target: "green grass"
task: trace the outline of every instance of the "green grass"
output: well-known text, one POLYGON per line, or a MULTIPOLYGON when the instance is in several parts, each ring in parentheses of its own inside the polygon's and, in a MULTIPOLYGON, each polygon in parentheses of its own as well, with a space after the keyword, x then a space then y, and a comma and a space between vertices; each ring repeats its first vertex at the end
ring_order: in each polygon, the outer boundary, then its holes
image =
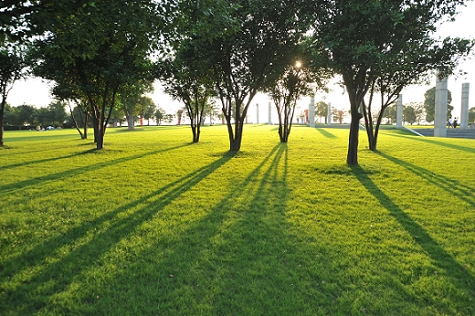
POLYGON ((105 138, 105 151, 95 151, 91 140, 80 140, 74 130, 39 132, 5 132, 5 148, 0 149, 0 315, 366 315, 475 315, 475 142, 471 140, 415 137, 399 130, 381 130, 378 153, 367 151, 365 133, 360 133, 359 167, 345 165, 349 130, 294 127, 287 145, 279 143, 276 126, 246 125, 241 151, 235 155, 229 154, 226 130, 223 126, 203 127, 201 143, 191 144, 191 131, 186 127, 151 127, 131 132, 120 129, 109 129, 105 138))

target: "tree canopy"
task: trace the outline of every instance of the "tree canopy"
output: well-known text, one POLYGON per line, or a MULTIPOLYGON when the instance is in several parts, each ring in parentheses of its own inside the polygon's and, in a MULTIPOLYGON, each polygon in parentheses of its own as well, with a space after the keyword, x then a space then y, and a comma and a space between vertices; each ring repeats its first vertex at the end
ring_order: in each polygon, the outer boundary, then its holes
POLYGON ((207 68, 212 70, 212 77, 228 128, 230 151, 239 151, 241 145, 243 126, 248 109, 256 94, 278 78, 285 68, 293 63, 295 56, 290 57, 291 53, 299 42, 306 27, 298 18, 295 13, 299 11, 303 2, 299 1, 282 1, 278 2, 267 0, 262 1, 229 1, 197 2, 184 7, 182 13, 191 28, 186 34, 192 34, 193 44, 201 63, 205 64, 207 68))
POLYGON ((140 0, 138 1, 105 1, 95 2, 91 1, 75 7, 70 7, 68 12, 57 16, 53 27, 44 38, 38 40, 36 55, 38 62, 35 68, 36 74, 43 77, 54 81, 62 87, 61 91, 68 91, 72 95, 82 95, 87 99, 94 127, 95 139, 98 149, 102 149, 105 131, 112 109, 115 105, 117 95, 125 85, 152 78, 152 64, 149 57, 154 41, 158 35, 157 29, 161 22, 159 14, 162 10, 158 4, 151 0, 140 0))
MULTIPOLYGON (((455 16, 457 7, 464 1, 452 0, 424 1, 390 0, 382 1, 338 1, 315 1, 316 5, 320 4, 324 6, 324 11, 316 11, 313 26, 315 49, 326 54, 329 66, 342 76, 349 98, 351 110, 351 124, 347 159, 347 163, 351 165, 359 163, 357 157, 359 122, 364 115, 368 125, 373 123, 370 106, 374 92, 379 92, 382 97, 382 108, 378 117, 378 126, 383 116, 384 108, 393 102, 403 87, 415 82, 430 71, 437 70, 446 75, 453 71, 460 56, 466 55, 474 44, 469 40, 447 38, 442 40, 435 38, 436 25, 455 16), (365 97, 370 90, 369 104, 365 104, 365 97)), ((376 149, 377 130, 373 132, 371 125, 366 127, 371 148, 376 149)))
MULTIPOLYGON (((435 101, 436 87, 433 87, 429 89, 424 93, 424 100, 425 120, 428 122, 432 122, 434 121, 435 113, 435 101)), ((451 113, 454 108, 451 104, 452 100, 452 94, 450 90, 448 90, 447 111, 447 117, 452 117, 451 113)))

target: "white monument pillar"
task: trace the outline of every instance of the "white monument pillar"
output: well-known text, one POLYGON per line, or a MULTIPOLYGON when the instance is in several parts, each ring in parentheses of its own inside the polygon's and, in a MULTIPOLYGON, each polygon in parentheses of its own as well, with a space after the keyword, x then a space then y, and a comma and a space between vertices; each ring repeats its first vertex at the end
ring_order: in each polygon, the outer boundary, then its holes
POLYGON ((271 102, 269 102, 268 105, 268 124, 272 124, 272 109, 271 102))
POLYGON ((461 108, 460 124, 461 128, 465 129, 468 128, 469 98, 469 92, 470 84, 468 83, 463 83, 462 86, 461 108))
POLYGON ((260 104, 256 103, 256 124, 259 124, 259 105, 260 104))
POLYGON ((447 77, 440 79, 437 73, 436 81, 435 104, 434 130, 434 137, 446 137, 447 133, 447 113, 448 91, 448 85, 447 83, 448 79, 447 77))
POLYGON ((328 103, 327 116, 327 124, 329 127, 332 123, 332 108, 331 103, 328 103))
POLYGON ((310 101, 308 114, 309 118, 309 123, 310 127, 315 127, 315 100, 314 96, 311 96, 311 100, 310 101))
POLYGON ((397 112, 396 127, 398 128, 402 128, 403 126, 403 98, 402 94, 399 94, 397 101, 397 112))

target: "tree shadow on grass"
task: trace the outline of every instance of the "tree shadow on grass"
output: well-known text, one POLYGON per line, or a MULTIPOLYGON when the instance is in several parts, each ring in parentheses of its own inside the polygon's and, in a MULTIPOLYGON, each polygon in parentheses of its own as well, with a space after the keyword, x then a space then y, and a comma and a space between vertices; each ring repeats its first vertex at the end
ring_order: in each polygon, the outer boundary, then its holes
POLYGON ((412 136, 393 134, 388 134, 388 136, 404 138, 406 139, 409 137, 413 140, 426 143, 438 145, 440 146, 467 152, 475 154, 475 140, 474 143, 474 147, 468 147, 450 143, 449 142, 445 142, 439 141, 430 137, 421 137, 410 135, 412 136))
POLYGON ((122 206, 91 221, 83 223, 60 236, 53 237, 35 246, 28 252, 13 256, 2 261, 0 268, 3 281, 0 285, 0 304, 6 314, 15 314, 30 315, 38 312, 54 300, 54 296, 66 290, 76 277, 92 266, 96 265, 98 260, 115 245, 130 234, 140 225, 150 219, 168 205, 223 165, 232 158, 233 154, 227 154, 221 158, 135 201, 122 206), (6 285, 12 281, 19 282, 13 287, 6 285), (138 210, 131 212, 131 210, 138 207, 138 210))
POLYGON ((31 160, 24 162, 11 164, 3 166, 0 166, 0 172, 9 169, 34 165, 49 162, 58 161, 75 157, 85 154, 93 152, 93 150, 89 150, 85 151, 68 155, 56 157, 47 158, 35 160, 31 160))
MULTIPOLYGON (((129 308, 133 314, 176 314, 180 315, 207 314, 247 315, 260 310, 266 310, 271 315, 291 306, 293 310, 298 302, 292 300, 293 294, 286 293, 295 281, 293 273, 287 271, 294 268, 294 264, 286 259, 286 252, 291 246, 285 243, 286 168, 282 168, 283 155, 287 152, 287 144, 278 144, 245 179, 236 183, 222 199, 197 221, 187 226, 175 236, 162 236, 162 240, 151 242, 138 256, 135 261, 123 260, 128 269, 119 269, 97 288, 90 288, 87 294, 81 298, 83 308, 92 304, 95 314, 121 314, 129 308), (110 298, 115 297, 117 304, 106 312, 110 298), (112 295, 107 299, 95 300, 94 292, 103 295, 112 295), (247 304, 241 305, 244 300, 247 304)), ((83 310, 74 310, 80 314, 83 310)))
MULTIPOLYGON (((179 149, 190 145, 188 144, 152 151, 150 151, 134 155, 101 162, 63 171, 56 173, 52 173, 42 176, 0 186, 0 197, 9 194, 13 191, 36 185, 42 185, 46 182, 51 181, 57 181, 66 178, 73 177, 79 174, 96 170, 116 164, 122 163, 156 154, 162 153, 179 149)), ((56 161, 70 158, 87 154, 96 153, 97 149, 92 149, 71 155, 32 162, 33 163, 38 163, 56 161)), ((21 163, 21 166, 26 165, 21 163)), ((25 164, 29 165, 29 163, 25 164)))
MULTIPOLYGON (((79 299, 80 303, 74 313, 81 313, 88 307, 96 314, 121 314, 127 312, 135 314, 192 315, 202 314, 211 315, 256 315, 260 314, 279 315, 308 314, 316 315, 332 309, 329 305, 341 289, 333 289, 326 294, 320 287, 321 282, 316 275, 307 272, 312 268, 306 267, 301 268, 295 257, 296 252, 303 256, 313 257, 323 246, 317 250, 305 245, 296 245, 293 237, 289 235, 286 211, 288 195, 287 176, 287 144, 279 144, 243 179, 235 183, 217 204, 212 206, 199 220, 168 236, 161 236, 145 247, 135 246, 141 250, 133 260, 123 257, 116 266, 125 266, 99 282, 97 287, 90 286, 79 299), (117 302, 111 309, 110 304, 111 299, 117 302)), ((325 259, 318 266, 324 270, 333 264, 325 259)))
POLYGON ((315 128, 315 130, 327 138, 336 138, 338 137, 333 134, 329 132, 325 129, 321 128, 315 128))
POLYGON ((395 203, 370 179, 364 169, 360 166, 356 165, 351 167, 355 176, 358 180, 380 203, 399 223, 412 237, 414 241, 418 244, 439 268, 445 270, 451 281, 454 286, 473 297, 475 294, 475 280, 472 274, 458 263, 437 241, 433 239, 421 225, 416 222, 395 203))
POLYGON ((469 186, 460 182, 438 174, 436 174, 429 170, 402 160, 384 153, 378 152, 379 155, 392 162, 398 165, 403 167, 414 174, 434 185, 438 186, 445 191, 450 192, 450 194, 469 204, 473 207, 475 207, 475 187, 469 186))

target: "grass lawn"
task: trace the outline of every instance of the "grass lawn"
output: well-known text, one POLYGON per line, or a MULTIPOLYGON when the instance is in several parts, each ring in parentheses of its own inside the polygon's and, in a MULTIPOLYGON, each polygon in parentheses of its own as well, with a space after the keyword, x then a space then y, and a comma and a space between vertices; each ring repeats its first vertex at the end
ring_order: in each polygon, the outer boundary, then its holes
POLYGON ((294 127, 288 144, 280 144, 276 126, 248 125, 244 129, 242 151, 235 155, 227 154, 228 142, 225 126, 203 127, 200 144, 192 144, 190 127, 147 127, 130 132, 122 129, 108 129, 105 139, 105 149, 97 152, 91 140, 81 140, 74 130, 5 132, 5 148, 0 149, 0 315, 475 315, 475 141, 462 139, 420 138, 398 130, 381 130, 378 153, 367 151, 365 132, 360 133, 359 166, 351 167, 345 165, 349 130, 294 127))

